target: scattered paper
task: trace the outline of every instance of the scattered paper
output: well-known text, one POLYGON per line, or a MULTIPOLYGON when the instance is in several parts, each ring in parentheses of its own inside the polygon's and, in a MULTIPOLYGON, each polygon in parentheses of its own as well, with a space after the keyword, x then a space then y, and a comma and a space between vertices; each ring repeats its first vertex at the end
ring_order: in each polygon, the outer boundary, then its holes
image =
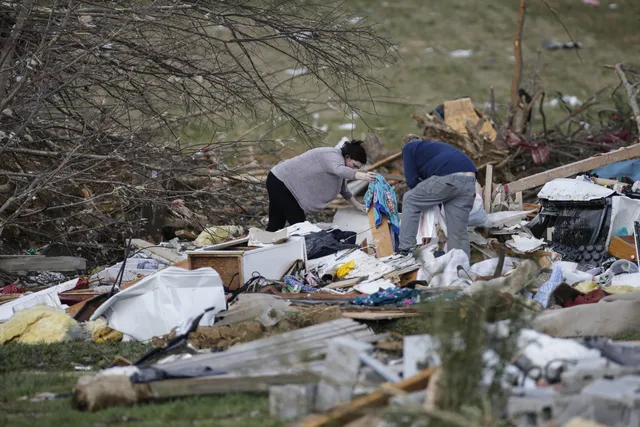
MULTIPOLYGON (((576 107, 581 105, 582 103, 576 96, 572 96, 566 95, 561 98, 563 102, 568 104, 572 107, 576 107)), ((550 101, 549 104, 552 107, 556 107, 560 105, 560 101, 557 98, 550 101)))
POLYGON ((532 236, 525 235, 521 234, 516 234, 511 237, 511 239, 506 242, 506 246, 512 249, 518 253, 525 254, 534 252, 543 247, 544 247, 545 243, 543 239, 537 239, 532 236))
POLYGON ((309 71, 306 67, 302 67, 300 68, 286 69, 285 72, 287 74, 294 77, 303 75, 308 73, 309 71))
POLYGON ((397 287, 390 281, 385 279, 380 279, 375 281, 366 283, 359 284, 354 286, 354 289, 364 294, 370 295, 377 292, 381 289, 385 289, 397 287))
POLYGON ((464 58, 471 57, 473 54, 473 50, 455 50, 451 52, 450 51, 449 56, 453 58, 464 58))

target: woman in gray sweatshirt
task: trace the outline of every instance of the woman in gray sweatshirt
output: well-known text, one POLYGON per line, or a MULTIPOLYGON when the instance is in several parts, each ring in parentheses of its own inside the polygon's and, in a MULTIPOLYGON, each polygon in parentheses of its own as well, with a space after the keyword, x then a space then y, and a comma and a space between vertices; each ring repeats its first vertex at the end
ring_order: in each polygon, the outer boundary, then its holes
POLYGON ((267 179, 267 188, 269 199, 269 223, 266 231, 276 231, 284 228, 287 222, 292 225, 306 220, 305 213, 317 212, 323 209, 340 194, 355 207, 364 212, 364 207, 357 201, 349 191, 346 183, 347 179, 356 179, 371 182, 375 180, 377 174, 357 171, 362 168, 367 161, 367 156, 361 141, 352 140, 346 143, 340 148, 331 148, 327 147, 312 149, 296 157, 280 162, 269 173, 267 179))

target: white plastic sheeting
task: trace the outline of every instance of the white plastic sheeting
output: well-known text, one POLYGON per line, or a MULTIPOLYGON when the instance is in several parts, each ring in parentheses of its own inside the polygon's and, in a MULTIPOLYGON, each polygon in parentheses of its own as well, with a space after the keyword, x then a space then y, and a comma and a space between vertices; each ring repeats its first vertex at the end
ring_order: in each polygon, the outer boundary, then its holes
POLYGON ((605 198, 615 193, 614 191, 605 187, 587 181, 575 179, 561 178, 546 183, 538 194, 538 198, 553 201, 587 201, 605 198))
POLYGON ((74 289, 77 284, 78 280, 77 278, 28 295, 24 295, 14 300, 1 305, 0 306, 0 323, 9 320, 14 313, 38 305, 45 305, 61 309, 68 307, 62 304, 59 298, 58 294, 68 290, 74 289))
POLYGON ((613 236, 628 235, 634 235, 634 221, 640 221, 640 201, 624 196, 612 197, 611 214, 611 224, 606 243, 606 247, 608 247, 613 236))
MULTIPOLYGON (((492 276, 494 273, 499 261, 499 258, 491 258, 486 260, 476 263, 469 268, 469 272, 473 279, 480 277, 485 277, 492 276)), ((518 264, 522 262, 521 259, 509 257, 505 257, 502 270, 500 275, 505 275, 517 267, 518 264)))
POLYGON ((201 319, 200 326, 212 326, 215 313, 227 309, 222 280, 216 271, 209 267, 192 270, 188 270, 176 267, 168 267, 113 296, 97 309, 90 319, 91 321, 103 316, 110 327, 140 341, 146 341, 155 336, 161 336, 169 333, 171 329, 200 314, 207 308, 215 308, 201 319))
POLYGON ((523 355, 537 366, 544 367, 553 361, 564 359, 574 360, 597 359, 602 357, 599 350, 589 349, 575 340, 556 338, 550 336, 531 329, 523 329, 518 336, 518 353, 523 355))

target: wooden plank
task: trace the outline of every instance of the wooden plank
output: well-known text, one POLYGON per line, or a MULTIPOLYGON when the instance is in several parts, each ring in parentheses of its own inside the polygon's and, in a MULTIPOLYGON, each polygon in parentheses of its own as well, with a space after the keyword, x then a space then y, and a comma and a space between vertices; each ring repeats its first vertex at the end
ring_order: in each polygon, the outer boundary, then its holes
POLYGON ((412 377, 397 383, 393 384, 386 383, 377 390, 367 395, 354 400, 324 415, 312 415, 302 420, 300 424, 303 427, 321 427, 333 425, 339 426, 347 423, 359 418, 365 414, 365 410, 372 408, 377 408, 385 406, 392 396, 387 390, 395 390, 407 393, 411 392, 420 391, 427 387, 430 377, 434 373, 436 368, 429 368, 412 377))
POLYGON ((224 285, 230 290, 235 290, 244 284, 244 278, 242 274, 242 254, 238 254, 210 253, 202 252, 200 253, 190 253, 188 256, 190 270, 194 270, 203 267, 211 267, 219 274, 224 285))
POLYGON ((400 280, 399 287, 404 287, 409 283, 413 281, 417 280, 418 270, 419 272, 419 267, 416 267, 416 269, 412 271, 405 273, 400 276, 400 280))
POLYGON ((568 423, 563 426, 566 427, 606 427, 605 425, 598 423, 579 417, 573 417, 568 423))
POLYGON ((364 279, 364 277, 359 277, 357 278, 349 279, 336 282, 333 283, 323 287, 325 289, 336 289, 349 288, 354 286, 364 279))
POLYGON ((282 299, 291 300, 328 300, 349 301, 354 299, 357 295, 341 295, 326 293, 276 293, 278 292, 272 294, 282 299))
POLYGON ((384 177, 387 181, 397 181, 404 182, 406 181, 406 177, 405 176, 400 174, 396 174, 380 173, 380 175, 384 177))
POLYGON ((415 265, 401 269, 393 271, 384 275, 383 278, 392 282, 395 284, 400 284, 400 287, 402 287, 417 277, 417 272, 421 266, 415 265))
POLYGON ((608 249, 608 253, 618 258, 636 262, 636 249, 633 236, 613 236, 610 245, 608 249))
POLYGON ((34 255, 30 256, 0 256, 0 270, 10 273, 33 271, 63 271, 82 270, 86 269, 86 260, 82 258, 69 256, 51 257, 40 255, 34 255))
POLYGON ((399 151, 365 168, 365 171, 369 172, 381 166, 383 166, 388 163, 402 157, 402 151, 399 151))
POLYGON ((633 184, 625 183, 621 182, 617 180, 609 179, 595 178, 591 177, 590 179, 595 183, 599 185, 605 186, 609 186, 614 187, 612 186, 619 185, 625 187, 633 184))
POLYGON ((10 302, 14 300, 19 298, 23 294, 8 294, 4 295, 0 295, 0 305, 5 303, 10 302))
POLYGON ((346 318, 354 319, 359 320, 388 320, 401 318, 416 317, 420 315, 420 313, 409 311, 395 310, 373 311, 355 310, 350 311, 343 311, 342 316, 346 318))
POLYGON ((559 178, 565 178, 600 167, 625 160, 631 159, 640 156, 640 144, 635 144, 605 154, 596 156, 567 165, 536 174, 530 176, 508 184, 504 185, 504 189, 505 193, 515 193, 539 187, 550 181, 559 178))
POLYGON ((243 392, 268 392, 270 386, 277 385, 317 383, 318 377, 308 372, 287 373, 276 372, 271 375, 223 376, 216 376, 188 379, 173 379, 151 382, 149 386, 153 399, 165 399, 181 397, 243 392))
POLYGON ((373 245, 376 252, 376 257, 381 258, 393 255, 394 254, 393 243, 390 230, 387 216, 383 214, 380 226, 376 229, 375 222, 374 209, 370 208, 368 213, 369 221, 373 238, 373 245))
POLYGON ((485 172, 486 177, 483 196, 484 208, 486 213, 490 213, 491 211, 492 198, 493 178, 493 165, 487 165, 486 170, 486 174, 485 172))

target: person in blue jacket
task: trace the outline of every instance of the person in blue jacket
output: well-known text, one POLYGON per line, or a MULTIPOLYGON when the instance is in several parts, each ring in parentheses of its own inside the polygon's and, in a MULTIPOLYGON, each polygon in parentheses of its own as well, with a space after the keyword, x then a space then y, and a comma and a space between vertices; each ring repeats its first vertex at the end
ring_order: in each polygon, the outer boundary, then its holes
POLYGON ((469 217, 475 198, 477 169, 470 158, 454 147, 443 142, 412 139, 402 148, 402 156, 404 164, 404 172, 409 190, 403 197, 399 252, 407 253, 416 246, 416 237, 422 212, 434 206, 443 204, 447 229, 447 249, 462 249, 469 257, 470 247, 467 231, 469 217))

